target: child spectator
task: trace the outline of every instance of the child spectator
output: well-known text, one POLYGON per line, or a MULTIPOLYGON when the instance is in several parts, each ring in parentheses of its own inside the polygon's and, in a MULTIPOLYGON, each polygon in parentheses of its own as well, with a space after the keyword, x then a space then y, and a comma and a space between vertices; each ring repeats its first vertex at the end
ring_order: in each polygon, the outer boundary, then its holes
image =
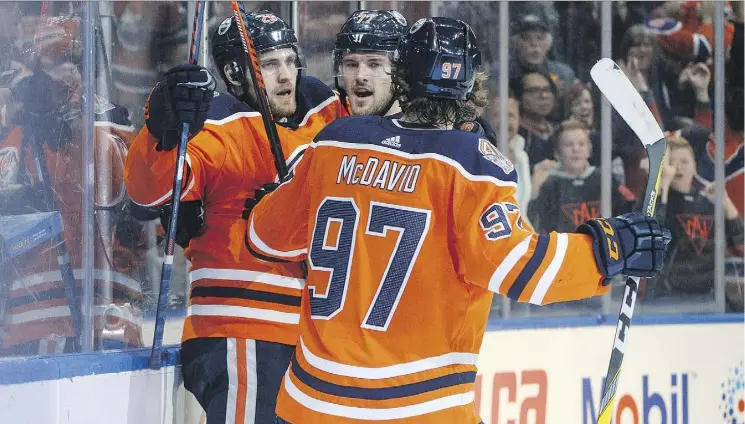
MULTIPOLYGON (((672 137, 667 140, 668 148, 661 181, 656 216, 659 222, 672 231, 672 241, 668 248, 665 268, 649 291, 649 296, 684 295, 698 295, 711 293, 713 289, 714 273, 713 267, 714 255, 714 186, 710 185, 702 190, 696 189, 693 185, 696 163, 694 152, 688 141, 680 137, 672 137)), ((724 205, 726 217, 725 226, 725 235, 728 248, 742 252, 743 236, 743 222, 734 204, 725 193, 724 205)))
MULTIPOLYGON (((601 170, 589 164, 592 149, 588 129, 580 122, 572 119, 562 122, 552 139, 558 166, 545 173, 535 172, 533 180, 533 189, 534 199, 530 207, 530 218, 536 230, 543 232, 557 231, 562 232, 572 232, 585 220, 601 216, 601 170)), ((614 182, 612 194, 613 198, 612 203, 614 207, 612 214, 617 215, 630 211, 634 201, 633 195, 623 186, 614 182)))

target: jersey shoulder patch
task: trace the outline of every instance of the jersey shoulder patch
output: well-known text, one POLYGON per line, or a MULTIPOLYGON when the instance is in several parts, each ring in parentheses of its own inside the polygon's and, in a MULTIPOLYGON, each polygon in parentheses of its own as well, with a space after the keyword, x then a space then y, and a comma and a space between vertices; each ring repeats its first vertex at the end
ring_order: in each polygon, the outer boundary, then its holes
POLYGON ((484 159, 494 164, 504 171, 504 173, 508 174, 514 171, 514 166, 510 160, 505 156, 495 147, 492 144, 488 139, 480 138, 478 144, 478 149, 484 159))

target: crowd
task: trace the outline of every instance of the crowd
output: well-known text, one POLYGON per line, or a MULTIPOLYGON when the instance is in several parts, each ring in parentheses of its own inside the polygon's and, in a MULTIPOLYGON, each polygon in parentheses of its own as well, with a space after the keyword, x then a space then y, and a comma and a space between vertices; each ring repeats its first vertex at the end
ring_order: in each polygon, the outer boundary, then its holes
MULTIPOLYGON (((611 204, 613 216, 638 209, 648 175, 648 161, 641 143, 617 114, 612 117, 612 146, 602 146, 600 131, 600 94, 589 77, 590 68, 600 56, 600 2, 510 2, 510 62, 498 62, 498 2, 366 2, 369 9, 397 7, 410 23, 431 13, 461 19, 471 24, 482 45, 483 63, 488 74, 489 104, 481 110, 487 131, 495 145, 500 113, 508 114, 508 155, 519 175, 517 202, 532 226, 541 231, 572 232, 587 219, 601 216, 601 174, 612 172, 611 204), (503 65, 509 68, 509 97, 506 111, 499 111, 498 69, 503 65), (612 168, 602 169, 601 151, 611 148, 612 168)), ((64 228, 62 240, 49 237, 28 254, 15 259, 3 250, 0 289, 0 356, 72 351, 79 347, 74 324, 82 313, 70 293, 81 284, 84 249, 81 206, 85 192, 82 137, 82 42, 79 4, 64 2, 0 2, 0 216, 58 212, 64 228), (63 251, 69 252, 69 272, 62 264, 63 251)), ((713 4, 705 2, 613 2, 612 55, 650 108, 669 139, 656 217, 674 233, 665 268, 659 277, 643 281, 640 299, 714 298, 714 167, 713 62, 715 48, 726 50, 725 94, 725 229, 727 252, 726 310, 743 311, 743 108, 743 2, 728 2, 724 47, 714 44, 713 4)), ((140 216, 129 207, 122 179, 125 157, 135 133, 145 123, 145 97, 167 69, 186 60, 190 19, 186 2, 111 1, 111 11, 101 17, 112 33, 97 32, 98 78, 95 99, 95 212, 93 222, 96 348, 143 346, 139 321, 153 310, 159 265, 155 266, 164 236, 161 228, 143 223, 154 216, 140 216)), ((334 70, 330 61, 335 33, 356 5, 351 2, 319 2, 299 5, 300 67, 334 89, 334 70)), ((207 32, 211 35, 229 12, 229 2, 209 3, 207 32)), ((290 5, 279 2, 245 2, 248 10, 268 9, 289 19, 290 5)), ((172 287, 174 308, 183 308, 187 287, 183 274, 172 287)))

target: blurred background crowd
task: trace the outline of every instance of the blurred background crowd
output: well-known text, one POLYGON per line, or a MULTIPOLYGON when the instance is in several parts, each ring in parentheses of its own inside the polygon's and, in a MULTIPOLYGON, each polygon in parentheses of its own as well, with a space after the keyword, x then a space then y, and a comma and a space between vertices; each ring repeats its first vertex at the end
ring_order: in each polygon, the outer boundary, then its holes
MULTIPOLYGON (((269 9, 295 26, 307 72, 333 87, 332 53, 334 36, 351 12, 360 9, 398 9, 410 23, 424 16, 446 16, 466 20, 475 30, 485 59, 491 103, 481 112, 497 133, 505 115, 507 140, 490 137, 515 163, 519 176, 518 200, 521 208, 536 230, 570 232, 588 218, 639 209, 649 170, 645 149, 630 129, 615 112, 603 119, 601 96, 589 77, 592 65, 607 52, 626 73, 668 136, 668 149, 656 214, 674 234, 663 274, 654 280, 642 281, 639 297, 640 313, 743 312, 743 17, 743 2, 725 2, 722 39, 716 38, 714 2, 613 1, 604 12, 602 2, 510 2, 507 8, 497 2, 404 1, 300 2, 245 2, 247 10, 269 9), (724 82, 714 79, 717 53, 724 52, 724 82), (500 37, 500 14, 507 11, 508 37, 500 37), (717 81, 724 86, 722 98, 715 96, 717 81), (715 114, 717 104, 723 105, 724 115, 715 114), (724 164, 717 177, 717 160, 724 164)), ((186 61, 194 5, 187 2, 104 1, 87 8, 83 2, 6 2, 0 4, 0 356, 139 347, 150 344, 163 249, 163 232, 158 222, 139 220, 130 209, 121 177, 129 142, 144 123, 144 102, 151 88, 168 68, 186 61)), ((617 314, 620 290, 602 298, 541 308, 495 299, 491 318, 617 314)), ((187 296, 186 263, 180 254, 168 302, 176 324, 185 312, 187 296)), ((230 12, 229 2, 207 2, 207 38, 230 12)), ((169 327, 166 341, 177 342, 181 329, 169 327)), ((205 64, 211 66, 207 42, 203 43, 205 64)))

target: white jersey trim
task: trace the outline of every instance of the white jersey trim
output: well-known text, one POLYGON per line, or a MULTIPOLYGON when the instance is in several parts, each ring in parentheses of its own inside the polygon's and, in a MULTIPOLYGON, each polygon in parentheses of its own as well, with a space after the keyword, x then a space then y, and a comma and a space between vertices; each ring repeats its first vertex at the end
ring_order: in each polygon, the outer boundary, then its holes
POLYGON ((528 235, 509 252, 496 269, 491 278, 487 289, 495 293, 500 293, 501 286, 507 276, 519 261, 527 252, 533 235, 528 235))
POLYGON ((254 245, 256 247, 264 253, 268 255, 285 258, 293 258, 303 254, 307 253, 307 249, 300 249, 286 252, 273 249, 264 243, 259 236, 255 232, 253 216, 252 214, 249 229, 249 239, 254 245))
POLYGON ((217 120, 209 119, 205 120, 205 125, 207 124, 216 125, 220 126, 238 119, 247 118, 259 117, 261 116, 260 112, 252 111, 250 112, 241 112, 235 113, 224 118, 217 120))
POLYGON ((252 319, 282 323, 287 324, 298 324, 300 317, 298 313, 288 313, 270 310, 240 306, 222 305, 193 305, 188 307, 187 312, 187 316, 215 316, 232 317, 252 319))
MULTIPOLYGON (((172 196, 173 190, 172 187, 163 195, 153 202, 146 204, 142 204, 138 203, 133 200, 134 203, 140 206, 147 207, 151 207, 160 205, 166 202, 172 196)), ((189 184, 181 194, 180 199, 183 200, 193 187, 195 180, 195 176, 192 171, 190 178, 189 184)), ((193 170, 190 157, 187 152, 185 158, 187 165, 188 163, 189 168, 193 170)), ((184 172, 186 171, 184 168, 184 172)))
MULTIPOLYGON (((12 286, 12 290, 26 289, 40 284, 59 281, 62 281, 62 276, 60 270, 54 270, 37 273, 25 276, 14 281, 12 286)), ((98 280, 114 282, 125 286, 129 289, 136 292, 141 292, 141 286, 139 282, 127 276, 116 271, 110 270, 94 269, 94 279, 98 280)), ((84 277, 82 269, 74 269, 73 273, 75 280, 80 280, 84 277)))
POLYGON ((500 187, 511 187, 516 188, 517 184, 512 181, 504 181, 492 176, 471 174, 458 162, 448 157, 435 153, 425 153, 415 154, 403 152, 398 150, 381 146, 366 144, 351 143, 329 140, 321 140, 314 143, 310 144, 309 148, 314 148, 328 146, 353 150, 367 150, 399 156, 410 160, 425 159, 430 159, 442 162, 447 164, 459 171, 461 175, 471 181, 477 181, 490 182, 500 187))
POLYGON ((550 264, 539 280, 536 287, 533 292, 529 301, 531 304, 542 305, 546 294, 548 290, 551 286, 556 276, 562 265, 568 246, 568 235, 564 233, 558 233, 556 236, 556 246, 555 253, 550 264))
POLYGON ((39 320, 65 317, 70 316, 70 310, 68 305, 51 307, 39 309, 35 309, 23 312, 11 314, 7 317, 7 323, 11 325, 16 325, 39 320))
POLYGON ((289 396, 301 405, 309 409, 320 413, 353 419, 378 421, 402 419, 426 414, 460 406, 464 406, 474 402, 475 396, 473 391, 465 393, 447 396, 408 406, 389 408, 365 408, 340 405, 316 399, 304 393, 296 387, 289 376, 289 369, 285 376, 285 389, 289 396))
POLYGON ((300 343, 303 355, 308 363, 315 368, 322 371, 340 376, 371 380, 377 380, 403 376, 453 365, 475 365, 479 355, 472 353, 467 353, 453 352, 434 357, 426 358, 420 360, 383 367, 363 367, 344 364, 328 360, 317 356, 310 352, 301 336, 300 343))
POLYGON ((301 127, 305 126, 310 117, 330 104, 336 102, 337 98, 336 94, 331 96, 324 101, 318 105, 308 111, 301 122, 297 127, 301 127))
POLYGON ((299 278, 289 277, 275 274, 246 270, 209 268, 201 268, 188 273, 190 283, 203 279, 229 280, 255 282, 274 286, 301 290, 304 286, 304 280, 299 278))

